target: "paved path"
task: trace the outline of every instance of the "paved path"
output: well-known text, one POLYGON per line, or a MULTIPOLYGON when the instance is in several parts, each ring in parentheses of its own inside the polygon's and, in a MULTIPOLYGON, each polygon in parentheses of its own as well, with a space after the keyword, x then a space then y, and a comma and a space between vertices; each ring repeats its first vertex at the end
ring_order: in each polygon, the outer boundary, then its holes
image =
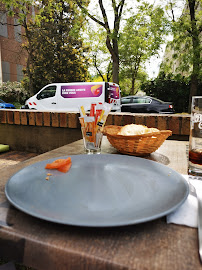
POLYGON ((0 169, 7 167, 11 165, 15 165, 19 163, 20 162, 24 161, 33 157, 37 156, 39 154, 35 153, 24 152, 16 151, 7 151, 9 152, 0 153, 0 169))

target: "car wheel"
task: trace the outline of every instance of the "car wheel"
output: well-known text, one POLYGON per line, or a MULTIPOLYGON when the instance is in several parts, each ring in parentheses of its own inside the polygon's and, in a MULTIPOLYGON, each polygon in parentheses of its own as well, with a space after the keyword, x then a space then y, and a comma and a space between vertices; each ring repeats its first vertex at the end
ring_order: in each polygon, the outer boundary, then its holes
POLYGON ((20 109, 29 109, 28 105, 22 105, 20 109))

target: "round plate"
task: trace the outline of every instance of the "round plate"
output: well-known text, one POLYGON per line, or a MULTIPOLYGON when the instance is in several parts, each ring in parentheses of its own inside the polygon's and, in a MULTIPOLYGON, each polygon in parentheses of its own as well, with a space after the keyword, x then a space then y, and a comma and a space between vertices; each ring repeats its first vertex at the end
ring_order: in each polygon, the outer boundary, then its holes
POLYGON ((94 227, 106 227, 119 226, 142 223, 159 218, 173 211, 183 203, 187 196, 189 191, 188 185, 185 179, 179 174, 170 168, 156 162, 136 157, 110 154, 104 155, 79 155, 71 156, 72 160, 72 166, 69 172, 64 173, 54 170, 47 170, 44 168, 46 164, 52 162, 55 158, 36 163, 21 170, 11 177, 7 183, 5 189, 5 193, 10 203, 22 211, 35 217, 49 221, 63 224, 72 225, 94 227), (48 181, 46 178, 48 172, 52 173, 48 181))

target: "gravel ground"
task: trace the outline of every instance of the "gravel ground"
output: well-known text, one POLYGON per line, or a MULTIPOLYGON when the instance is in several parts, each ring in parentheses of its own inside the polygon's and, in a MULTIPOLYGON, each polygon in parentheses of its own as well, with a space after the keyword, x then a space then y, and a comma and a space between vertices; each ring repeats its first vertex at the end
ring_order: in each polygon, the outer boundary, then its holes
POLYGON ((33 157, 39 155, 35 153, 24 152, 16 151, 7 151, 9 152, 0 153, 0 169, 2 169, 11 165, 13 165, 18 164, 18 163, 33 157))

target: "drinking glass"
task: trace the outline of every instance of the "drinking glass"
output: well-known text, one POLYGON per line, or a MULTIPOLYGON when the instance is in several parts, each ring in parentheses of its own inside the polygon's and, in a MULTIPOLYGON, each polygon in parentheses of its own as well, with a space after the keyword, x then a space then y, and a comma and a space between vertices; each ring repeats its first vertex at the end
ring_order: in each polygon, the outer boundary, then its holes
POLYGON ((189 149, 188 174, 202 176, 202 96, 193 96, 192 99, 191 117, 190 124, 190 130, 189 149))
POLYGON ((100 132, 98 132, 93 135, 92 135, 91 131, 87 131, 86 128, 81 128, 82 132, 84 148, 85 153, 88 154, 100 154, 101 152, 101 146, 103 134, 100 132))

